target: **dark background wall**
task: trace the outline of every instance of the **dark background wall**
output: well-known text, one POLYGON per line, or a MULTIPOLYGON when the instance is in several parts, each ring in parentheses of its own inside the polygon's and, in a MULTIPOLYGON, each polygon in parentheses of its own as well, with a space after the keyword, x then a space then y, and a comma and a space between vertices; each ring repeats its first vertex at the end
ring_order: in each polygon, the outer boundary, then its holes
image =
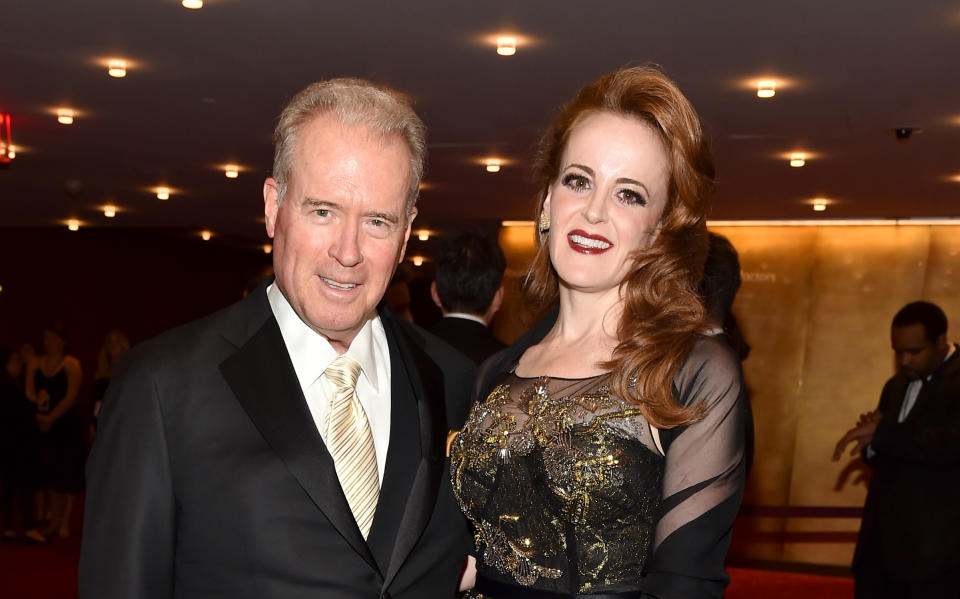
POLYGON ((62 327, 68 341, 68 352, 79 358, 84 370, 84 387, 80 399, 85 402, 96 367, 98 351, 107 333, 114 328, 122 330, 134 344, 232 303, 268 274, 272 259, 255 246, 236 244, 216 237, 206 243, 197 236, 185 233, 114 229, 82 229, 76 232, 47 228, 0 229, 0 346, 15 348, 28 341, 41 352, 42 329, 52 322, 62 327))

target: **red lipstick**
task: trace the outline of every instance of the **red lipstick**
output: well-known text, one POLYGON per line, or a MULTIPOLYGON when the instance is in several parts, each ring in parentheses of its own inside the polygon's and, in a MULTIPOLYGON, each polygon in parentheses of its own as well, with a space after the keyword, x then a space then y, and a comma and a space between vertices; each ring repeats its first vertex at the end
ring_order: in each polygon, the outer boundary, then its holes
POLYGON ((585 254, 602 254, 615 246, 610 240, 600 235, 590 234, 580 229, 576 229, 567 234, 568 245, 575 251, 585 254))

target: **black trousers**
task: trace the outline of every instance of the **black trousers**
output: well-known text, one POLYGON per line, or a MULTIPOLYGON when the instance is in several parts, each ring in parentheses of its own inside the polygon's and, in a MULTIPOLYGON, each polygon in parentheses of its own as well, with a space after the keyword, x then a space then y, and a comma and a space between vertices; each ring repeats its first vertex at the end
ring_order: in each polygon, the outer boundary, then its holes
POLYGON ((930 579, 915 581, 906 581, 892 579, 883 572, 872 570, 855 572, 855 599, 960 599, 960 574, 954 573, 945 573, 930 579))

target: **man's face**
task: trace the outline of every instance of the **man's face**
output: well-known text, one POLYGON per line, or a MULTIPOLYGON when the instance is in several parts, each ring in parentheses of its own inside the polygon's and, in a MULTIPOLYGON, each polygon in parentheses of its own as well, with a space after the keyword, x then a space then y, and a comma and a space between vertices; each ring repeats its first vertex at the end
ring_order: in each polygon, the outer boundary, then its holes
POLYGON ((314 330, 328 339, 339 352, 344 352, 368 319, 372 318, 396 267, 402 260, 416 210, 406 215, 406 207, 411 157, 406 145, 398 135, 382 140, 364 125, 341 125, 335 114, 323 114, 304 125, 296 138, 286 195, 279 206, 276 182, 268 177, 264 186, 266 232, 274 241, 274 269, 278 286, 299 317, 314 330))
POLYGON ((926 338, 924 326, 919 323, 903 326, 894 326, 891 330, 892 346, 896 357, 897 369, 910 380, 922 379, 931 374, 943 361, 948 350, 948 346, 945 333, 932 342, 926 338))

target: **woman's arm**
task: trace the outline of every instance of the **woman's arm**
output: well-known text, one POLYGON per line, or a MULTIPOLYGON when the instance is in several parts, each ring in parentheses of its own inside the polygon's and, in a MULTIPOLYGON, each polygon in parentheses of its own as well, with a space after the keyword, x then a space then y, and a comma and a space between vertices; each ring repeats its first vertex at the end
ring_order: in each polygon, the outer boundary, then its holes
POLYGON ((660 431, 666 458, 661 504, 658 510, 655 537, 642 590, 656 597, 721 598, 729 580, 724 567, 732 526, 741 502, 745 479, 745 398, 739 362, 730 350, 714 340, 699 343, 675 379, 676 399, 682 406, 702 402, 708 410, 702 420, 683 427, 660 431))
POLYGON ((42 414, 38 415, 38 424, 42 430, 48 431, 56 421, 73 408, 76 402, 82 380, 82 370, 79 361, 70 355, 64 358, 64 367, 67 377, 67 387, 66 394, 53 410, 47 414, 42 414))
POLYGON ((25 393, 28 399, 34 404, 38 403, 35 382, 35 373, 39 363, 39 358, 35 358, 31 359, 27 366, 25 385, 25 393))

